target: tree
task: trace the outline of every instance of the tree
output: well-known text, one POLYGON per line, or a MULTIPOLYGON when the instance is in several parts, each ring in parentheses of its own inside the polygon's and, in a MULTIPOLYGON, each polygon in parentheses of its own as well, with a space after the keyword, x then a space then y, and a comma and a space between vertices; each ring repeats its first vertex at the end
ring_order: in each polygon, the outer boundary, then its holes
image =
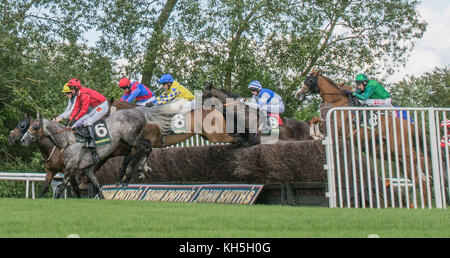
POLYGON ((450 70, 448 67, 442 68, 435 67, 432 71, 419 76, 409 76, 401 81, 390 86, 390 91, 393 101, 396 106, 411 107, 450 107, 450 70))
POLYGON ((6 137, 11 130, 23 116, 24 111, 34 116, 37 110, 50 119, 64 110, 68 100, 60 93, 64 83, 71 78, 76 77, 83 81, 86 86, 99 89, 103 92, 114 93, 111 84, 113 74, 111 60, 103 55, 97 50, 80 43, 83 39, 81 33, 89 28, 84 19, 90 15, 91 2, 78 1, 62 2, 58 1, 3 1, 0 7, 0 112, 0 150, 3 160, 7 161, 16 156, 20 156, 29 159, 33 150, 7 146, 6 137))

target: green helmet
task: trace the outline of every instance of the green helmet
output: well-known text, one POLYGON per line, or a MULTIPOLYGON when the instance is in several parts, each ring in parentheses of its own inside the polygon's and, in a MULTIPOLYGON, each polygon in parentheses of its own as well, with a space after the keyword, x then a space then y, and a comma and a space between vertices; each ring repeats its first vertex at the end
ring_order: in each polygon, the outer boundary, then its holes
POLYGON ((364 74, 358 74, 355 80, 355 82, 365 82, 369 81, 368 77, 364 74))

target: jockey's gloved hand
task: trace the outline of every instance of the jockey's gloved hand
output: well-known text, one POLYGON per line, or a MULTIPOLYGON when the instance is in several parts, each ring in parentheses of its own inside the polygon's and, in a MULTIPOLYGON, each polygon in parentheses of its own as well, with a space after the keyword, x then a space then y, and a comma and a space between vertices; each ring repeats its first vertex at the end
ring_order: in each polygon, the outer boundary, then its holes
POLYGON ((68 122, 68 126, 66 127, 73 127, 73 125, 74 125, 76 121, 74 120, 69 120, 68 122))
POLYGON ((153 107, 155 104, 152 102, 148 103, 144 106, 147 107, 153 107))
POLYGON ((348 96, 352 96, 353 95, 353 91, 349 90, 346 90, 346 95, 348 96))

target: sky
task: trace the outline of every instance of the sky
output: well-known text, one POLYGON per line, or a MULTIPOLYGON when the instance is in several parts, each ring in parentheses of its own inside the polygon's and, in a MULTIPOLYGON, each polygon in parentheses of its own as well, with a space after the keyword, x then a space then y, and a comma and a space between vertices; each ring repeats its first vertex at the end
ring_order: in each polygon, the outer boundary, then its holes
MULTIPOLYGON (((409 75, 419 76, 426 72, 431 72, 436 67, 450 67, 450 0, 423 0, 419 7, 419 13, 422 19, 428 23, 427 29, 422 38, 416 41, 414 49, 410 54, 409 60, 404 68, 400 68, 398 72, 388 76, 382 80, 390 83, 394 83, 403 79, 409 75)), ((99 36, 97 32, 92 31, 87 33, 86 37, 89 43, 90 44, 94 45, 99 36)))
POLYGON ((386 78, 386 82, 396 82, 408 75, 412 75, 419 76, 426 72, 431 72, 434 67, 450 67, 450 0, 423 0, 419 8, 419 12, 422 19, 428 23, 427 29, 422 38, 416 41, 414 50, 410 54, 410 58, 405 68, 403 68, 398 72, 386 78))

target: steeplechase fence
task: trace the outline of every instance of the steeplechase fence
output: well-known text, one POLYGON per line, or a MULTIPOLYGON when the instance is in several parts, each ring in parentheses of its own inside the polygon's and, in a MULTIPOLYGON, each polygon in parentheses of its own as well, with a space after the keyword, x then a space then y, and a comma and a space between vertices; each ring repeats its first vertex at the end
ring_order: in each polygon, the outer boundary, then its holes
POLYGON ((448 136, 450 128, 445 121, 450 120, 450 108, 368 108, 343 107, 330 109, 326 117, 327 136, 323 142, 326 147, 326 163, 325 168, 327 172, 329 207, 338 208, 446 208, 450 198, 449 188, 450 166, 448 136))

